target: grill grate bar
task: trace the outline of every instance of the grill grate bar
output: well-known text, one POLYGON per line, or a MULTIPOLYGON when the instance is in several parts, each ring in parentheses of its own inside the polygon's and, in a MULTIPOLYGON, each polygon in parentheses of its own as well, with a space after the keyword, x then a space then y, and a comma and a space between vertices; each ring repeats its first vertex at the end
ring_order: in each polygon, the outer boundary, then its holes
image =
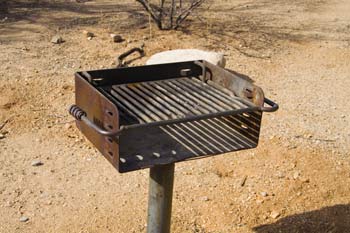
POLYGON ((206 108, 210 110, 213 112, 223 111, 228 110, 221 107, 221 106, 214 102, 209 98, 204 95, 199 91, 195 89, 190 88, 182 82, 176 81, 170 82, 188 93, 191 93, 194 99, 195 98, 201 100, 203 104, 208 107, 206 108))
POLYGON ((138 85, 133 88, 133 91, 135 91, 135 92, 147 101, 152 104, 158 109, 165 113, 166 115, 166 116, 172 119, 175 117, 176 117, 176 111, 165 101, 158 97, 157 99, 154 98, 154 94, 150 93, 147 89, 143 88, 139 85, 138 85))
POLYGON ((226 91, 224 92, 219 90, 213 86, 194 79, 192 83, 194 87, 197 87, 201 89, 209 94, 209 93, 216 98, 226 104, 236 109, 244 108, 249 107, 241 102, 241 99, 235 96, 231 93, 229 95, 228 90, 222 89, 226 91))
MULTIPOLYGON (((167 120, 168 118, 164 113, 154 106, 155 105, 151 103, 147 100, 147 101, 140 95, 135 94, 135 86, 130 87, 126 87, 126 85, 122 85, 121 87, 120 85, 121 90, 127 93, 130 97, 135 99, 135 100, 140 102, 141 105, 142 103, 143 108, 148 109, 150 110, 152 118, 162 119, 163 120, 167 120)), ((147 97, 145 98, 147 99, 147 97)))
MULTIPOLYGON (((140 113, 142 115, 143 113, 136 109, 131 103, 127 102, 122 103, 120 100, 124 100, 123 96, 118 98, 114 98, 114 100, 118 108, 122 110, 122 111, 119 112, 122 119, 126 122, 131 122, 132 124, 132 120, 130 119, 136 119, 140 122, 142 123, 146 123, 147 121, 142 117, 140 117, 140 113)), ((115 97, 119 95, 113 90, 110 90, 111 95, 115 97)))
POLYGON ((127 99, 122 95, 121 95, 113 89, 111 92, 116 98, 121 100, 124 105, 128 108, 128 110, 133 112, 137 117, 140 120, 147 123, 152 122, 152 119, 151 119, 145 114, 137 108, 135 106, 134 101, 130 101, 127 99))
POLYGON ((184 88, 185 87, 175 85, 175 84, 170 81, 165 83, 174 90, 179 93, 183 93, 183 98, 186 97, 188 98, 184 100, 190 100, 197 104, 195 105, 198 106, 198 109, 202 110, 204 113, 217 112, 217 110, 203 101, 202 101, 194 95, 194 93, 187 92, 189 91, 184 88))
POLYGON ((162 90, 162 92, 164 95, 168 95, 170 97, 179 104, 185 107, 187 110, 184 111, 188 112, 192 112, 193 115, 200 115, 203 113, 209 113, 209 112, 202 109, 199 112, 199 106, 189 102, 188 99, 184 98, 184 96, 180 95, 177 94, 179 93, 175 90, 174 90, 168 86, 160 82, 156 83, 158 84, 154 84, 150 83, 150 85, 154 85, 155 86, 154 87, 160 89, 158 90, 162 90))
POLYGON ((213 95, 208 93, 204 88, 196 87, 198 86, 193 85, 193 82, 190 83, 185 80, 180 79, 176 82, 178 82, 184 86, 186 86, 188 90, 192 91, 192 92, 200 94, 202 96, 199 98, 203 99, 213 105, 217 109, 220 111, 224 111, 232 109, 232 106, 230 106, 219 100, 213 95))
POLYGON ((165 95, 157 89, 150 85, 145 85, 144 83, 140 83, 142 84, 138 87, 143 91, 144 91, 153 97, 154 99, 163 104, 170 109, 179 116, 182 117, 186 116, 186 114, 184 114, 188 111, 171 98, 165 95))

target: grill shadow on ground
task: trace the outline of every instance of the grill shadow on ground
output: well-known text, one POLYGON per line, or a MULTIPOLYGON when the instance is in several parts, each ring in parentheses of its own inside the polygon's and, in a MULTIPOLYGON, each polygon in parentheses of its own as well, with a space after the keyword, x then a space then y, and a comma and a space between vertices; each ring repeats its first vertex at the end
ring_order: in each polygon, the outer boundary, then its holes
POLYGON ((341 204, 328 207, 325 207, 321 209, 294 215, 282 218, 276 222, 271 224, 263 225, 252 228, 257 233, 278 233, 282 232, 305 233, 321 233, 325 232, 340 233, 350 232, 350 205, 341 204))

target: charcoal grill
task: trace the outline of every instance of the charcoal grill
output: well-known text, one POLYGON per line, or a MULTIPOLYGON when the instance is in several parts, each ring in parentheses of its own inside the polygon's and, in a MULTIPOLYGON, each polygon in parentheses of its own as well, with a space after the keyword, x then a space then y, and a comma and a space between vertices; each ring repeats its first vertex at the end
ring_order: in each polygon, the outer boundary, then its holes
POLYGON ((258 144, 262 116, 262 112, 272 112, 278 110, 278 105, 265 97, 262 89, 243 78, 227 70, 202 60, 114 69, 86 71, 75 73, 75 86, 76 104, 72 106, 69 111, 76 119, 77 126, 80 130, 118 171, 122 173, 151 167, 150 182, 148 232, 168 232, 170 223, 171 200, 173 181, 174 163, 246 149, 255 148, 258 144))

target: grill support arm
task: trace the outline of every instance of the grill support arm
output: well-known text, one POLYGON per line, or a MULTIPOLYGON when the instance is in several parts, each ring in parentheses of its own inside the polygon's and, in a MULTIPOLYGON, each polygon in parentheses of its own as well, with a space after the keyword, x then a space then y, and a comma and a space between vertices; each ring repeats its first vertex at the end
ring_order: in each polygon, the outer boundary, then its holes
POLYGON ((170 231, 171 214, 172 206, 173 185, 174 179, 174 169, 175 165, 173 162, 172 164, 162 165, 158 165, 154 167, 150 168, 149 189, 148 217, 147 226, 147 233, 169 233, 170 231))

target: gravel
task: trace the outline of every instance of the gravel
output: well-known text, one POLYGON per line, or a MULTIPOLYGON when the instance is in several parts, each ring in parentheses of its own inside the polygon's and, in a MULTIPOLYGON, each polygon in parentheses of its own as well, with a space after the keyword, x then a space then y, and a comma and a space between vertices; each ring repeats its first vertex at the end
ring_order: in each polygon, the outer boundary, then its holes
POLYGON ((30 165, 35 167, 43 165, 43 162, 39 160, 34 160, 30 163, 32 164, 30 165))
POLYGON ((29 221, 29 218, 25 216, 21 216, 23 217, 20 217, 19 221, 21 222, 25 222, 29 221))

